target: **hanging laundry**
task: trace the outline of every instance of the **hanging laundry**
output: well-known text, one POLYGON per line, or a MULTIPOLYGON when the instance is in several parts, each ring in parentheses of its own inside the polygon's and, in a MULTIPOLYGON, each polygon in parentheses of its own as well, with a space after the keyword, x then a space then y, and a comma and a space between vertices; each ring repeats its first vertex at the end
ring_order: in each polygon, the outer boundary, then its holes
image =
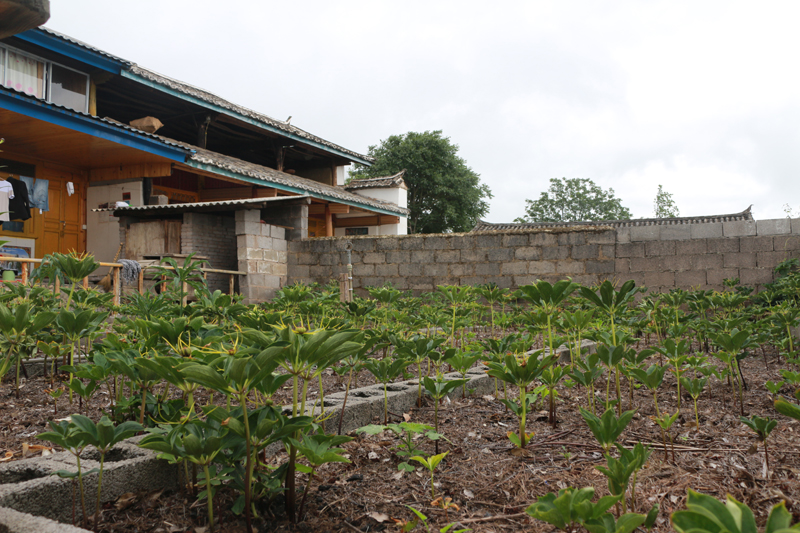
POLYGON ((31 218, 29 199, 27 185, 18 179, 13 178, 9 178, 5 181, 11 184, 13 191, 13 196, 10 196, 9 207, 10 220, 26 220, 31 218))
POLYGON ((42 211, 49 211, 49 180, 37 178, 33 186, 30 196, 30 206, 33 207, 38 208, 42 211))
POLYGON ((12 185, 6 181, 0 181, 0 221, 10 221, 9 212, 9 202, 14 196, 12 185))

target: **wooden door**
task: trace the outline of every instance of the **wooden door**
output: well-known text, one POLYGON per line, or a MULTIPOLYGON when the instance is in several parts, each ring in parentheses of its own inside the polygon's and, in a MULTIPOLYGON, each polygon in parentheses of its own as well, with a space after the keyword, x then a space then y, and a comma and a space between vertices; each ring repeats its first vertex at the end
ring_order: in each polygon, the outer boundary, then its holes
POLYGON ((42 251, 44 255, 56 252, 65 253, 72 251, 85 252, 85 241, 82 227, 84 218, 85 200, 83 202, 82 183, 74 180, 70 174, 55 176, 49 175, 49 211, 43 212, 43 228, 42 251), (76 191, 71 195, 67 193, 67 184, 71 180, 76 191))

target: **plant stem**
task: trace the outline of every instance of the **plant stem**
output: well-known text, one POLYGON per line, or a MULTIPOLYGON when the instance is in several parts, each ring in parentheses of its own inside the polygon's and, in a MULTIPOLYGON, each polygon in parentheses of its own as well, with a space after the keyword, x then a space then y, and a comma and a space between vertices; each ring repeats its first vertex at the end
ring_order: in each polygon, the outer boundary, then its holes
POLYGON ((96 532, 98 529, 98 525, 101 503, 101 495, 102 479, 104 463, 105 454, 104 452, 100 454, 100 470, 98 476, 98 481, 97 498, 95 515, 94 522, 94 528, 96 532))
POLYGON ((85 499, 84 487, 80 461, 80 456, 76 454, 77 465, 78 471, 78 477, 80 497, 81 502, 82 514, 82 522, 85 526, 87 522, 87 516, 86 512, 85 499))
POLYGON ((249 420, 246 403, 246 392, 241 392, 239 399, 243 414, 245 430, 246 458, 246 473, 244 482, 245 494, 245 514, 248 533, 252 533, 251 502, 252 462, 252 457, 250 433, 249 420))
POLYGON ((209 530, 213 533, 214 531, 213 501, 212 492, 212 485, 209 472, 208 464, 207 463, 202 465, 203 467, 206 480, 207 504, 209 525, 209 530))

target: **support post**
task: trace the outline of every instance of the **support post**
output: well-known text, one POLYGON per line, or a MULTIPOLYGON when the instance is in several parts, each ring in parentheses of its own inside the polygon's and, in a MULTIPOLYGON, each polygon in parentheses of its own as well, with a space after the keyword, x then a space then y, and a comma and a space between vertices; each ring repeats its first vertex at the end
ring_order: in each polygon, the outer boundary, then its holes
POLYGON ((235 275, 231 274, 230 276, 229 274, 229 294, 232 295, 234 294, 235 275))
POLYGON ((327 237, 332 237, 334 234, 333 222, 333 218, 330 207, 330 204, 325 204, 325 212, 326 234, 327 237))
POLYGON ((181 290, 183 295, 181 300, 181 304, 184 308, 187 305, 188 301, 188 292, 189 288, 188 283, 184 282, 183 281, 181 290))
POLYGON ((28 281, 29 271, 29 267, 30 265, 26 263, 22 263, 21 277, 21 281, 23 285, 27 285, 28 281))
POLYGON ((114 295, 113 302, 116 307, 120 304, 120 269, 117 267, 112 267, 113 273, 113 287, 114 295))
POLYGON ((140 295, 144 293, 144 269, 140 269, 138 276, 137 284, 137 288, 140 295))

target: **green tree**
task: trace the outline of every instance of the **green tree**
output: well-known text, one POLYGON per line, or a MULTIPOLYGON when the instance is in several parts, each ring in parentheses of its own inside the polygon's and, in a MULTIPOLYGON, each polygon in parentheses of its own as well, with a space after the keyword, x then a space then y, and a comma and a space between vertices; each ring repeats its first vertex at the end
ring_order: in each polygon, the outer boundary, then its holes
POLYGON ((404 180, 408 188, 408 205, 410 212, 408 223, 408 233, 436 233, 469 231, 490 208, 486 200, 493 197, 487 185, 480 183, 480 178, 458 154, 458 146, 452 143, 448 137, 443 137, 441 131, 427 131, 422 133, 412 132, 388 137, 377 146, 370 146, 367 154, 375 159, 372 166, 356 164, 350 176, 357 179, 391 175, 405 170, 404 180))
POLYGON ((678 208, 671 194, 663 190, 662 185, 659 184, 657 194, 654 203, 654 214, 656 218, 661 218, 676 217, 680 216, 678 208))
POLYGON ((542 192, 538 200, 526 200, 526 216, 516 221, 523 222, 561 222, 629 219, 633 217, 629 210, 621 204, 621 200, 615 197, 613 188, 604 190, 589 179, 584 178, 562 179, 551 178, 548 191, 542 192))

